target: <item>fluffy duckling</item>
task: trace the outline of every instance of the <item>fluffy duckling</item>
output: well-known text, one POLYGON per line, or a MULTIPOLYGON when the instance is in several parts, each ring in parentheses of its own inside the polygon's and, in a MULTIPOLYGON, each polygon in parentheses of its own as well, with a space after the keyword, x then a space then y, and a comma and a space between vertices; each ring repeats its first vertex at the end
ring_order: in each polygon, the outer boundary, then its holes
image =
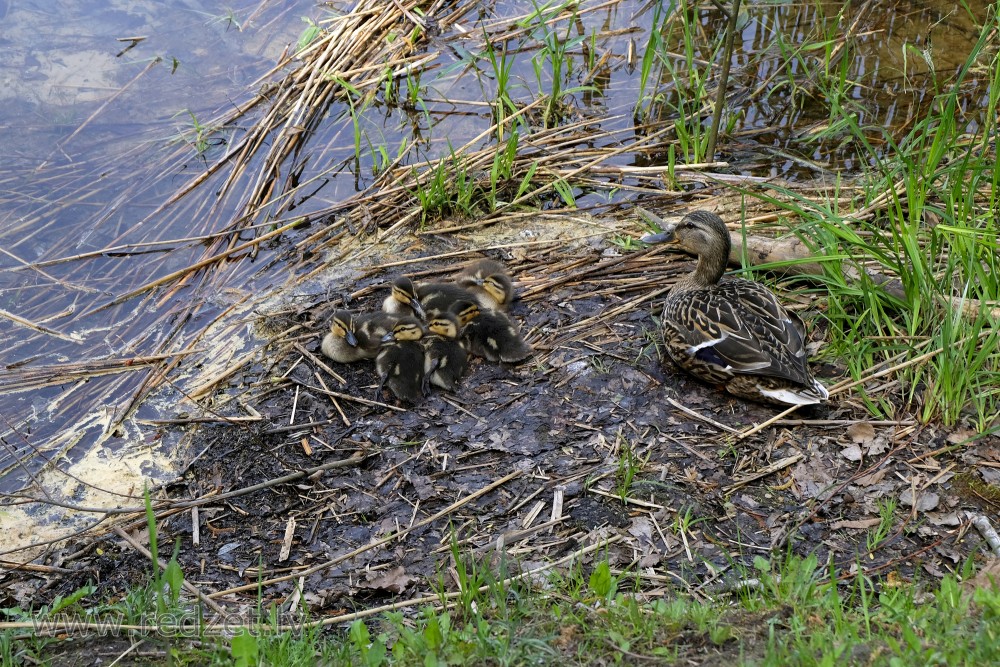
POLYGON ((421 398, 423 389, 425 353, 420 341, 424 334, 424 328, 421 322, 412 316, 404 316, 397 321, 392 330, 384 335, 376 359, 376 369, 380 379, 377 395, 381 395, 383 387, 387 385, 392 393, 401 401, 415 403, 421 398))
POLYGON ((430 383, 449 391, 456 391, 459 381, 467 366, 468 353, 460 338, 462 326, 457 316, 449 311, 432 316, 428 324, 428 330, 432 335, 422 338, 425 352, 424 377, 424 393, 428 392, 430 383))
POLYGON ((324 355, 340 363, 351 363, 370 357, 361 345, 356 333, 356 322, 354 314, 346 310, 336 310, 333 315, 330 326, 330 330, 322 340, 321 349, 324 355))
POLYGON ((381 344, 381 339, 390 332, 399 320, 400 316, 378 311, 354 315, 354 332, 357 338, 359 346, 365 351, 366 357, 372 359, 376 357, 381 344))
POLYGON ((426 314, 418 296, 416 288, 409 278, 401 276, 392 281, 390 294, 383 302, 383 312, 401 316, 414 316, 422 319, 426 319, 426 314))
POLYGON ((452 311, 463 325, 463 337, 468 343, 470 351, 474 354, 493 362, 517 363, 524 360, 533 353, 533 349, 521 336, 513 322, 503 312, 481 309, 476 302, 462 301, 453 304, 452 311))
POLYGON ((723 278, 731 248, 730 234, 718 214, 700 210, 689 213, 678 224, 668 225, 651 213, 638 208, 640 216, 663 227, 663 232, 642 237, 646 243, 669 243, 698 257, 697 269, 675 284, 666 300, 662 316, 663 338, 668 355, 682 368, 701 380, 722 386, 734 396, 780 405, 804 405, 823 402, 829 397, 826 388, 812 376, 808 367, 802 322, 798 317, 786 311, 772 292, 759 283, 737 278, 723 278))
POLYGON ((481 306, 503 311, 507 311, 514 296, 514 287, 511 278, 506 269, 501 263, 486 258, 468 263, 456 276, 456 283, 476 295, 478 301, 481 306))
POLYGON ((477 295, 471 291, 455 283, 443 282, 420 283, 416 289, 418 296, 430 318, 450 311, 453 305, 460 302, 475 302, 484 307, 477 295))

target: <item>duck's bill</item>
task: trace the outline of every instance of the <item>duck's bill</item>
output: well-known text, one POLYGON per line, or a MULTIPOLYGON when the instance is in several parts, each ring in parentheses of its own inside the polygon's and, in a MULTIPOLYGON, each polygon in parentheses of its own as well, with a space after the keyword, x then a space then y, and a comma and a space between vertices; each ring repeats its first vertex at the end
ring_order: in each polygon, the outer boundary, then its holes
POLYGON ((642 222, 665 231, 658 233, 645 234, 640 240, 645 243, 652 244, 674 241, 674 235, 673 231, 676 225, 669 223, 662 218, 641 207, 636 207, 635 210, 642 222))
POLYGON ((353 347, 358 347, 358 340, 354 332, 351 331, 347 331, 345 337, 346 342, 353 347))
POLYGON ((659 233, 643 235, 640 240, 647 244, 670 243, 674 242, 676 240, 673 226, 671 228, 659 233))
POLYGON ((380 342, 385 343, 390 342, 394 340, 394 336, 393 332, 390 331, 381 337, 380 342))

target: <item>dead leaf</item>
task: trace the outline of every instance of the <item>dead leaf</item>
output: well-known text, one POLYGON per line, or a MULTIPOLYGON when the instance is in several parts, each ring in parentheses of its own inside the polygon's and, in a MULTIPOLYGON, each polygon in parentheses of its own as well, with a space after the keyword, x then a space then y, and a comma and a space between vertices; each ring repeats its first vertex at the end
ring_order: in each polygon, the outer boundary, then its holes
POLYGON ((981 588, 990 589, 994 591, 1000 590, 1000 560, 994 559, 987 563, 975 576, 963 583, 963 587, 968 591, 981 588))
POLYGON ((382 590, 398 594, 401 594, 416 578, 405 574, 404 567, 400 566, 384 572, 368 580, 359 584, 359 587, 376 590, 382 590))
POLYGON ((846 435, 850 438, 853 443, 860 444, 867 444, 874 440, 875 436, 875 430, 871 423, 866 422, 858 422, 851 425, 846 429, 846 435))
POLYGON ((943 513, 935 512, 928 513, 927 518, 930 523, 937 526, 956 527, 961 524, 961 519, 956 512, 943 513))
POLYGON ((639 567, 646 568, 655 567, 660 564, 662 558, 660 553, 651 553, 640 558, 639 567))
POLYGON ((826 471, 827 467, 819 455, 813 455, 809 459, 801 461, 792 469, 791 474, 796 483, 798 489, 801 493, 802 497, 809 498, 817 497, 829 489, 834 482, 834 478, 826 471))
POLYGON ((653 527, 650 519, 644 516, 634 517, 628 529, 629 534, 637 538, 643 546, 648 546, 653 544, 653 527))
POLYGON ((845 457, 848 460, 853 462, 862 461, 863 455, 861 448, 858 444, 851 444, 841 450, 841 455, 845 457))
POLYGON ((888 451, 890 445, 886 437, 878 436, 866 446, 866 452, 868 456, 876 456, 888 451))
POLYGON ((966 443, 975 438, 978 433, 975 429, 964 427, 966 428, 960 428, 953 431, 945 439, 951 444, 957 444, 966 443))
POLYGON ((901 493, 899 498, 901 505, 908 507, 915 507, 917 511, 925 512, 934 509, 939 504, 940 500, 939 494, 932 492, 918 492, 916 500, 914 500, 914 494, 912 489, 908 488, 901 493))

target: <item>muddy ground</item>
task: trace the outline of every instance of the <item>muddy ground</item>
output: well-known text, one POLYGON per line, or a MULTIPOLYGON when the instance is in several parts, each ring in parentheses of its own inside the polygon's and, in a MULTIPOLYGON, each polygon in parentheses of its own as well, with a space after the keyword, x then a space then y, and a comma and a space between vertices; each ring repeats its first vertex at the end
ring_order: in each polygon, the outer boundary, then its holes
MULTIPOLYGON (((184 474, 159 496, 177 500, 232 494, 198 507, 197 546, 191 509, 159 512, 160 555, 167 559, 179 539, 179 560, 189 581, 230 610, 256 603, 259 583, 265 605, 307 603, 313 615, 333 616, 432 594, 440 583, 453 590, 452 545, 490 560, 503 552, 522 571, 580 552, 558 568, 608 557, 614 570, 628 570, 646 595, 669 594, 669 589, 695 589, 708 594, 726 590, 755 557, 778 551, 814 555, 844 574, 862 567, 874 577, 935 579, 981 551, 981 537, 970 528, 966 511, 993 513, 976 489, 997 481, 998 441, 992 436, 969 443, 970 429, 869 421, 851 391, 836 394, 828 405, 806 409, 741 441, 729 430, 742 431, 775 415, 776 409, 735 399, 660 362, 655 314, 662 297, 643 299, 693 267, 692 260, 658 250, 624 253, 603 242, 576 248, 493 254, 508 263, 524 297, 511 308, 537 355, 516 367, 476 361, 456 394, 436 392, 412 410, 395 411, 342 399, 336 407, 322 388, 378 401, 373 364, 329 365, 347 381, 342 386, 307 355, 277 353, 273 368, 238 381, 259 383, 253 406, 264 418, 251 425, 218 424, 200 427, 184 474), (876 546, 870 542, 884 500, 899 500, 888 535, 876 546), (471 495, 509 476, 501 485, 470 500, 471 495)), ((0 595, 0 605, 37 606, 92 582, 99 586, 92 599, 109 599, 149 580, 150 563, 128 543, 112 533, 72 540, 37 561, 59 570, 20 573, 0 595)), ((337 295, 319 294, 307 305, 267 317, 274 330, 296 329, 295 341, 317 356, 320 338, 341 296, 356 310, 378 308, 393 270, 372 272, 337 295)), ((802 301, 800 309, 820 350, 824 332, 817 302, 802 301)), ((407 266, 405 273, 445 276, 453 264, 432 262, 407 266)), ((813 367, 827 386, 843 379, 843 368, 824 360, 813 367)), ((125 527, 144 542, 142 518, 125 527)))

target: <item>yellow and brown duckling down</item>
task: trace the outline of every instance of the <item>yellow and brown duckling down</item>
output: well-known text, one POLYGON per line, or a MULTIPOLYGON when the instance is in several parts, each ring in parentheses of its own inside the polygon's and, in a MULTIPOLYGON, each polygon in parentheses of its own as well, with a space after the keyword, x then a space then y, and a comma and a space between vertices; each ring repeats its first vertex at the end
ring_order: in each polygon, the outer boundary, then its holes
POLYGON ((455 391, 467 366, 468 354, 461 336, 462 326, 457 316, 449 312, 434 315, 427 324, 429 335, 422 339, 425 352, 424 377, 424 394, 429 392, 429 383, 449 391, 455 391))
POLYGON ((328 357, 340 363, 352 363, 362 360, 376 358, 382 338, 391 329, 399 318, 393 315, 381 312, 361 314, 357 314, 342 309, 335 312, 331 320, 330 330, 325 336, 321 344, 321 351, 328 357))
POLYGON ((354 314, 346 310, 336 310, 331 320, 330 330, 322 340, 321 349, 326 356, 340 363, 352 363, 366 358, 364 349, 360 346, 355 330, 354 314))
POLYGON ((401 276, 394 279, 390 287, 390 293, 383 302, 383 312, 401 316, 412 316, 423 319, 427 316, 419 300, 415 286, 409 278, 401 276))
POLYGON ((534 353, 532 347, 526 343, 512 320, 502 312, 514 299, 514 285, 506 269, 500 262, 482 259, 466 264, 456 272, 454 281, 439 281, 414 284, 410 277, 400 276, 392 280, 389 294, 383 301, 381 311, 361 314, 339 309, 334 313, 330 327, 321 344, 322 353, 343 364, 374 358, 379 380, 379 394, 385 386, 401 401, 414 403, 433 386, 450 391, 456 391, 467 367, 469 351, 492 362, 517 363, 534 353))
POLYGON ((480 308, 476 301, 458 301, 452 305, 452 311, 463 325, 463 337, 468 343, 470 352, 492 362, 518 363, 528 358, 533 352, 533 348, 523 338, 514 324, 504 313, 480 308))
POLYGON ((474 294, 480 306, 503 311, 507 311, 514 296, 514 288, 512 280, 505 267, 498 262, 487 259, 481 259, 468 263, 456 276, 456 283, 474 294))
POLYGON ((641 239, 647 243, 668 243, 699 258, 695 270, 675 283, 665 302, 662 317, 663 338, 666 352, 679 366, 701 380, 722 386, 735 396, 768 403, 786 405, 804 405, 824 402, 829 392, 811 374, 807 364, 803 324, 799 318, 787 311, 767 287, 748 280, 723 276, 731 249, 729 232, 721 218, 712 212, 700 210, 689 213, 679 223, 668 225, 651 213, 638 208, 640 216, 664 229, 663 233, 646 235, 641 239))
POLYGON ((388 386, 390 390, 399 400, 410 403, 417 403, 423 394, 424 384, 425 351, 421 341, 425 332, 424 325, 414 317, 404 316, 397 321, 392 330, 384 335, 376 359, 376 370, 380 380, 378 391, 380 396, 384 386, 388 386))

